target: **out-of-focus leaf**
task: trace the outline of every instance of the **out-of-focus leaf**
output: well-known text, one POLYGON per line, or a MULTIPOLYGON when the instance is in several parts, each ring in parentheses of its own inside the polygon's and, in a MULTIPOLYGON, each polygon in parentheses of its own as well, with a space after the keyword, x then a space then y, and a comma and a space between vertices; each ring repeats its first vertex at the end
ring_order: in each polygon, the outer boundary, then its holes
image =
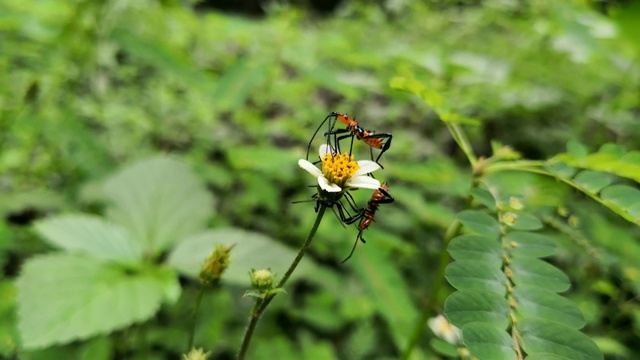
POLYGON ((231 111, 236 110, 243 105, 265 79, 269 67, 265 59, 254 59, 251 60, 247 59, 241 59, 235 62, 217 81, 212 95, 217 111, 231 111))
POLYGON ((475 187, 470 191, 475 200, 486 206, 489 210, 494 211, 496 210, 496 201, 492 194, 488 191, 480 188, 475 187))
POLYGON ((591 192, 596 193, 611 183, 611 177, 607 174, 597 172, 588 170, 584 170, 577 174, 574 179, 575 182, 586 190, 591 192))
POLYGON ((98 259, 135 263, 141 259, 142 253, 142 248, 140 243, 132 239, 125 229, 117 225, 109 223, 97 217, 85 215, 64 215, 39 221, 35 225, 35 229, 42 237, 53 245, 71 252, 80 252, 88 254, 98 259))
POLYGON ((390 261, 386 252, 375 243, 367 244, 367 249, 361 251, 348 262, 353 266, 359 278, 362 282, 372 300, 379 310, 391 329, 395 344, 400 348, 405 348, 408 343, 412 333, 412 329, 418 317, 419 313, 414 304, 410 300, 409 291, 398 268, 390 261))
POLYGON ((207 221, 213 213, 213 202, 210 194, 206 190, 203 183, 180 161, 165 157, 156 157, 141 161, 125 168, 108 179, 104 186, 105 192, 111 203, 107 213, 109 218, 128 229, 136 241, 141 243, 145 253, 153 255, 181 241, 186 237, 204 229, 207 221))
POLYGON ((66 343, 100 334, 105 334, 151 317, 158 309, 163 299, 163 289, 160 281, 153 276, 142 274, 130 275, 126 269, 115 266, 84 256, 61 254, 34 257, 27 261, 17 282, 18 294, 18 326, 24 347, 31 349, 66 343))
POLYGON ((516 230, 540 230, 543 226, 542 222, 535 216, 528 213, 521 212, 515 214, 516 218, 515 217, 515 222, 511 225, 509 225, 510 228, 516 230))
MULTIPOLYGON (((167 263, 184 274, 193 278, 197 278, 206 257, 213 251, 215 244, 234 245, 230 257, 230 265, 223 275, 223 281, 239 284, 243 286, 250 286, 249 272, 252 268, 259 269, 265 269, 270 268, 274 274, 277 282, 278 276, 284 274, 296 255, 295 251, 262 234, 249 232, 244 230, 229 228, 212 230, 187 238, 175 247, 168 257, 167 263)), ((291 276, 294 278, 303 276, 314 269, 315 265, 309 258, 304 258, 291 276)))

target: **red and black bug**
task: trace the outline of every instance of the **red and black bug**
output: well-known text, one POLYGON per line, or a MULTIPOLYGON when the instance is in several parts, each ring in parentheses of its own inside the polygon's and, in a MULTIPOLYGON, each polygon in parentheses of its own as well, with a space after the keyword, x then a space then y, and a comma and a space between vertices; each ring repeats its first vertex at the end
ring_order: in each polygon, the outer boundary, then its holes
POLYGON ((328 145, 331 145, 330 140, 333 135, 334 143, 333 147, 340 151, 340 141, 350 137, 351 139, 349 154, 352 152, 353 142, 354 137, 370 146, 372 160, 379 164, 380 157, 390 148, 392 137, 391 133, 377 133, 371 130, 366 130, 359 125, 360 124, 347 115, 335 112, 331 112, 321 123, 312 137, 308 145, 307 158, 308 159, 312 141, 325 123, 328 121, 328 131, 323 134, 327 140, 328 145), (334 129, 338 121, 348 126, 343 129, 334 129), (381 150, 374 161, 373 148, 381 150))
POLYGON ((381 184, 380 188, 376 189, 373 193, 365 208, 361 209, 359 213, 352 217, 347 219, 343 219, 344 224, 351 224, 359 220, 358 229, 359 231, 352 249, 348 257, 343 260, 342 263, 346 262, 353 254, 359 240, 366 244, 366 240, 362 236, 363 231, 367 229, 375 219, 375 215, 380 204, 392 203, 396 200, 388 193, 388 185, 386 182, 381 184))

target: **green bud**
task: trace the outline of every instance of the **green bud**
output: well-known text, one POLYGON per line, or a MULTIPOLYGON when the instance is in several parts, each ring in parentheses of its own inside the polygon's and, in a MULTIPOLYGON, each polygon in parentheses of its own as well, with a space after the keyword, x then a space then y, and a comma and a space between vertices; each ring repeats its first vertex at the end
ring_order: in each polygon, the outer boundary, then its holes
POLYGON ((252 286, 259 291, 267 291, 273 288, 273 276, 270 269, 257 270, 253 269, 250 273, 252 286))
POLYGON ((185 355, 186 354, 182 354, 183 360, 205 360, 209 357, 210 353, 205 353, 203 349, 199 348, 198 349, 194 348, 193 347, 189 353, 185 355))
POLYGON ((213 252, 206 259, 201 269, 199 277, 200 281, 203 285, 209 285, 218 281, 224 272, 228 267, 230 263, 230 252, 234 245, 226 245, 216 244, 213 252))

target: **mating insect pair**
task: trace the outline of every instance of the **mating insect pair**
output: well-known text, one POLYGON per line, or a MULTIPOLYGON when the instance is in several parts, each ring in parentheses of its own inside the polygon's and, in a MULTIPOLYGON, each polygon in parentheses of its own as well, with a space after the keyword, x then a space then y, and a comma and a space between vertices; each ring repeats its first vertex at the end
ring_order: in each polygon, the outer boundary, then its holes
POLYGON ((371 158, 372 159, 382 167, 379 163, 380 158, 391 146, 392 135, 389 133, 377 133, 371 130, 366 130, 359 125, 360 124, 347 115, 335 112, 331 112, 321 123, 314 133, 308 145, 306 159, 308 160, 312 142, 324 124, 328 122, 328 130, 324 134, 326 140, 328 145, 340 152, 340 142, 345 139, 351 138, 349 150, 349 154, 352 154, 354 137, 370 146, 371 158), (347 126, 345 129, 334 129, 339 121, 347 126), (373 149, 375 148, 382 150, 374 160, 373 149), (330 144, 332 136, 335 144, 330 144))

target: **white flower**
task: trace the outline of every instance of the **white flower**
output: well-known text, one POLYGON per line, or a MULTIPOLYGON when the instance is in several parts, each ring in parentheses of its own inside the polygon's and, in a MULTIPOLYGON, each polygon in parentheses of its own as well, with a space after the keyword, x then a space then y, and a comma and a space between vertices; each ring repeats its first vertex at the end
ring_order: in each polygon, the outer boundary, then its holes
POLYGON ((439 315, 435 317, 428 320, 428 325, 435 335, 443 339, 449 343, 455 345, 460 341, 461 337, 461 333, 460 329, 451 324, 444 315, 439 315))
POLYGON ((298 160, 298 165, 316 178, 321 189, 328 192, 340 192, 352 188, 360 188, 377 189, 381 186, 379 181, 366 175, 382 168, 376 162, 368 160, 355 161, 353 156, 346 153, 341 154, 337 154, 334 149, 324 143, 319 149, 319 154, 322 161, 322 170, 318 169, 314 164, 304 159, 298 160))

